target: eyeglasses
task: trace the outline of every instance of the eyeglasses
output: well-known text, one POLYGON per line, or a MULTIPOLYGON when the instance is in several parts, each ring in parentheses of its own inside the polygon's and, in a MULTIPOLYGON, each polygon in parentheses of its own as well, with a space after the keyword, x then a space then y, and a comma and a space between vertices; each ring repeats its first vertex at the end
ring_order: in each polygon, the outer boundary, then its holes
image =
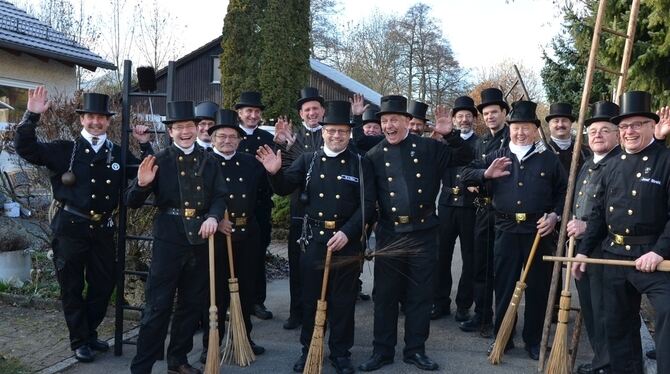
POLYGON ((332 136, 333 135, 337 134, 340 135, 347 135, 351 132, 350 131, 348 128, 347 130, 343 129, 324 129, 324 130, 327 134, 332 136))
POLYGON ((598 134, 603 135, 601 136, 606 136, 612 133, 614 133, 615 130, 614 130, 607 128, 602 128, 599 130, 594 130, 596 129, 588 130, 588 133, 587 131, 588 136, 592 137, 597 135, 598 134))
POLYGON ((230 139, 231 140, 236 140, 240 138, 236 135, 227 135, 219 134, 214 136, 216 137, 214 138, 222 140, 226 140, 230 139))
POLYGON ((645 125, 654 122, 651 120, 645 120, 647 121, 633 122, 634 123, 619 124, 618 129, 619 127, 619 131, 625 131, 629 129, 629 128, 636 131, 639 130, 645 125))
POLYGON ((171 129, 177 131, 182 131, 188 129, 192 129, 196 128, 195 124, 192 124, 188 125, 180 125, 172 126, 171 129))

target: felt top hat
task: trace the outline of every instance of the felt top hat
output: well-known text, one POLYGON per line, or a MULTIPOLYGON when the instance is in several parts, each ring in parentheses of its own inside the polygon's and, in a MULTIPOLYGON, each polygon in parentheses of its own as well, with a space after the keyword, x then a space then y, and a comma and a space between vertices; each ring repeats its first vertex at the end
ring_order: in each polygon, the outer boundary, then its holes
POLYGON ((371 122, 379 123, 379 118, 377 118, 377 113, 380 109, 377 105, 371 104, 367 108, 362 115, 362 124, 364 125, 371 122))
POLYGON ((209 101, 203 101, 195 106, 195 115, 198 120, 206 119, 211 120, 215 120, 217 112, 219 107, 216 103, 209 101))
POLYGON ((634 116, 641 116, 649 118, 653 120, 657 123, 659 120, 659 116, 651 111, 651 104, 652 98, 650 93, 642 91, 631 91, 623 94, 620 98, 621 109, 619 115, 611 118, 611 122, 618 126, 620 121, 626 118, 634 116))
POLYGON ((545 117, 545 121, 548 122, 553 118, 564 117, 570 119, 571 123, 575 121, 575 117, 572 113, 572 106, 567 103, 554 103, 550 105, 549 114, 545 117))
POLYGON ((403 115, 409 117, 413 116, 407 112, 407 100, 404 96, 396 95, 389 95, 381 98, 381 104, 380 111, 376 114, 378 118, 385 114, 398 114, 403 115))
POLYGON ((474 101, 471 97, 467 96, 461 96, 456 98, 454 102, 454 106, 452 110, 452 116, 455 116, 458 111, 465 110, 469 111, 476 117, 478 114, 477 108, 475 106, 474 101))
POLYGON ((233 129, 237 131, 240 137, 244 137, 245 134, 238 124, 238 112, 228 109, 221 109, 216 112, 216 116, 215 125, 210 127, 208 130, 208 134, 211 136, 216 130, 223 128, 229 128, 233 129))
POLYGON ((261 93, 254 91, 247 91, 241 93, 238 103, 235 104, 234 109, 239 109, 245 107, 254 107, 262 110, 266 107, 261 103, 261 93))
POLYGON ((353 126, 350 115, 351 109, 351 103, 348 101, 326 101, 325 104, 325 115, 321 125, 326 125, 330 124, 337 125, 346 125, 353 126))
POLYGON ((108 107, 109 101, 109 96, 104 94, 94 93, 84 93, 82 96, 82 109, 76 109, 75 111, 80 114, 88 113, 97 114, 101 114, 107 116, 112 116, 117 113, 109 111, 108 107))
POLYGON ((480 113, 486 106, 493 105, 499 105, 508 112, 510 111, 509 105, 504 100, 502 91, 496 88, 489 88, 481 91, 480 96, 481 102, 476 108, 480 113))
POLYGON ((193 101, 173 101, 167 103, 167 112, 166 119, 162 122, 169 125, 175 122, 184 121, 196 121, 194 110, 194 106, 193 101))
POLYGON ((540 125, 540 121, 537 117, 536 112, 537 104, 531 101, 517 101, 512 104, 512 108, 508 116, 507 122, 510 124, 514 123, 525 122, 534 123, 538 128, 540 125))
POLYGON ((300 97, 296 103, 296 107, 299 111, 301 109, 303 104, 310 101, 318 101, 323 107, 324 103, 324 98, 320 96, 317 88, 311 87, 305 87, 300 90, 300 97))
POLYGON ((592 110, 591 117, 585 120, 584 126, 588 127, 590 125, 595 122, 604 121, 610 122, 611 118, 619 115, 620 110, 618 105, 612 102, 608 101, 600 101, 592 104, 592 110))
POLYGON ((421 119, 419 120, 427 121, 426 114, 428 107, 428 105, 422 102, 411 100, 408 105, 407 112, 414 118, 421 119))

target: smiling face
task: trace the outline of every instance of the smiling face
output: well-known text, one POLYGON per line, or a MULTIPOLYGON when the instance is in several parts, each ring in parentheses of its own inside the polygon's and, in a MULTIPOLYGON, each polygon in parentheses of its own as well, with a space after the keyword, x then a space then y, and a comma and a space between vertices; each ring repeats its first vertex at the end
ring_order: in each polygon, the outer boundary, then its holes
POLYGON ((618 129, 612 123, 605 121, 599 121, 591 124, 587 130, 589 148, 597 155, 602 155, 606 154, 611 150, 618 145, 619 139, 618 141, 619 136, 618 129))
POLYGON ((392 114, 383 114, 381 117, 381 121, 382 131, 387 141, 391 144, 397 144, 403 140, 407 136, 409 125, 409 118, 405 115, 390 113, 392 114))
POLYGON ((363 131, 366 136, 377 136, 382 135, 381 125, 379 123, 375 122, 369 122, 364 125, 363 126, 363 131))
POLYGON ((414 134, 418 136, 423 136, 426 126, 426 121, 423 120, 418 118, 411 118, 409 122, 409 132, 414 134))
POLYGON ((262 113, 262 109, 255 107, 243 107, 237 110, 240 120, 243 126, 250 129, 253 129, 259 125, 261 119, 262 113))
POLYGON ((464 134, 468 134, 473 131, 474 123, 474 117, 472 112, 468 110, 460 110, 454 114, 452 118, 452 124, 457 128, 464 134))
POLYGON ((505 122, 505 118, 508 112, 499 105, 495 104, 493 105, 488 105, 482 109, 482 113, 484 120, 485 124, 493 134, 503 128, 505 122))
POLYGON ((619 124, 619 132, 621 144, 628 153, 636 153, 647 147, 652 141, 654 134, 655 121, 649 118, 642 116, 633 116, 621 120, 619 124))
POLYGON ((197 134, 196 126, 194 121, 179 121, 172 123, 168 130, 170 136, 175 144, 182 148, 187 148, 191 147, 194 143, 196 138, 196 132, 197 134))
POLYGON ((523 146, 532 145, 535 141, 536 137, 538 133, 538 128, 534 123, 528 122, 519 122, 510 124, 509 128, 510 132, 510 141, 514 144, 519 146, 523 146))
POLYGON ((211 138, 209 135, 207 130, 211 127, 216 123, 212 120, 207 119, 203 119, 198 122, 197 128, 198 132, 197 136, 202 142, 209 143, 211 142, 211 138))
POLYGON ((229 128, 221 128, 216 130, 213 134, 213 146, 220 152, 225 155, 230 155, 234 153, 237 149, 241 140, 239 134, 235 129, 229 128))
POLYGON ((344 150, 347 146, 349 141, 351 129, 349 125, 327 124, 323 126, 322 135, 324 142, 328 149, 334 152, 339 152, 344 150))
POLYGON ((550 135, 555 138, 559 139, 563 139, 565 140, 570 139, 571 135, 571 131, 572 123, 570 119, 566 117, 553 117, 549 122, 550 135))
POLYGON ((317 127, 323 119, 325 113, 325 109, 318 100, 314 100, 312 101, 308 101, 302 104, 299 113, 300 116, 303 121, 308 127, 313 128, 317 127))
POLYGON ((80 121, 83 127, 87 132, 93 136, 100 136, 106 133, 108 128, 110 124, 110 117, 102 114, 88 113, 80 114, 80 121))

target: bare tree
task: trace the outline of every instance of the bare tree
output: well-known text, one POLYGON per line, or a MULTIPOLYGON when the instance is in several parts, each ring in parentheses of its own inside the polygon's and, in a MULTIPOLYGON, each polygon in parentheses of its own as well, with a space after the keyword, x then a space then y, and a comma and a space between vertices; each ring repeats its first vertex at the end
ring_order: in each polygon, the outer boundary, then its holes
POLYGON ((324 60, 330 55, 336 53, 339 42, 339 36, 336 28, 332 21, 331 17, 340 12, 340 5, 339 0, 310 0, 310 27, 311 49, 310 53, 313 58, 320 60, 324 60))
POLYGON ((131 12, 136 10, 132 0, 109 0, 110 10, 105 14, 108 14, 106 28, 108 32, 102 34, 103 47, 106 52, 106 57, 112 61, 119 68, 115 71, 100 79, 107 83, 102 85, 111 85, 118 92, 122 89, 123 75, 122 69, 123 61, 130 58, 136 31, 138 17, 131 12))
POLYGON ((142 4, 137 4, 138 13, 145 15, 140 18, 136 45, 143 59, 157 70, 167 65, 168 61, 175 58, 180 55, 183 49, 183 45, 180 41, 179 34, 175 32, 174 25, 178 25, 178 17, 172 14, 159 4, 157 0, 153 0, 150 9, 143 11, 141 8, 142 4))
POLYGON ((543 100, 545 96, 541 78, 537 72, 527 67, 520 61, 514 61, 508 59, 490 67, 479 69, 475 81, 479 83, 485 82, 490 87, 495 87, 499 88, 505 93, 511 90, 508 96, 508 101, 515 101, 520 99, 524 94, 523 90, 520 84, 514 85, 517 80, 517 77, 514 68, 514 64, 518 68, 531 100, 538 101, 543 100))

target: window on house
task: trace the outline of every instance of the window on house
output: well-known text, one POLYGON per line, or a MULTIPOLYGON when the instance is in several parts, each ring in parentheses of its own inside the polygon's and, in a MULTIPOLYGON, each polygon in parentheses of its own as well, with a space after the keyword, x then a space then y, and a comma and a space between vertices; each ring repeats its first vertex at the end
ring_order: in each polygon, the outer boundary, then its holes
POLYGON ((212 60, 212 75, 211 73, 212 78, 211 83, 214 84, 220 84, 221 78, 220 64, 220 60, 218 56, 213 56, 211 60, 212 60))
POLYGON ((0 104, 0 127, 6 127, 8 124, 19 123, 27 107, 28 93, 28 89, 24 88, 14 87, 0 84, 0 102, 4 103, 5 105, 0 104))

